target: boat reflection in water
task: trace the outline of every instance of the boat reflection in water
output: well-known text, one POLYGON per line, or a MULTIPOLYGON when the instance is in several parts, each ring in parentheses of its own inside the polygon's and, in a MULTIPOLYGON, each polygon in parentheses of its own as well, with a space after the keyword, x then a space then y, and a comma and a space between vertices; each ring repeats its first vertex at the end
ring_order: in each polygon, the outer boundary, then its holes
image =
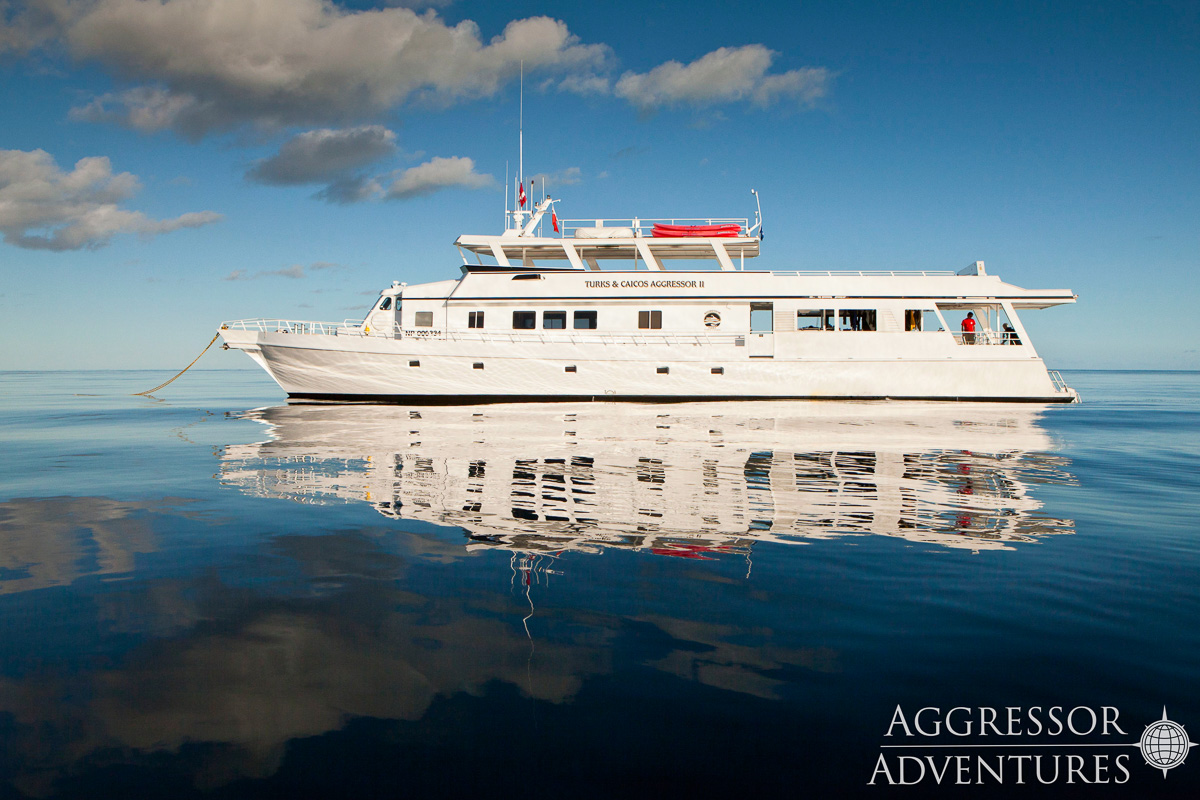
POLYGON ((459 526, 468 534, 467 549, 502 548, 524 554, 625 548, 659 555, 706 558, 706 553, 746 553, 757 542, 800 544, 815 539, 872 534, 971 550, 1005 549, 1047 534, 1073 533, 1073 522, 1038 515, 1042 502, 1030 493, 1031 484, 1074 482, 1065 457, 1048 453, 1054 444, 1038 423, 1043 407, 980 404, 758 403, 662 404, 524 404, 414 408, 399 406, 280 406, 253 410, 242 415, 268 426, 268 441, 224 449, 221 480, 251 495, 286 498, 305 503, 367 502, 385 516, 459 526))

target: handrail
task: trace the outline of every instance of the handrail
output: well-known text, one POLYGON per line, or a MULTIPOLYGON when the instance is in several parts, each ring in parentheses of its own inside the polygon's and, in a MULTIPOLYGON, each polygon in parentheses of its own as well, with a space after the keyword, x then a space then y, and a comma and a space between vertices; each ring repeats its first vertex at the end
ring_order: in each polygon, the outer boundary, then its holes
POLYGON ((469 331, 448 331, 442 338, 458 341, 505 341, 516 344, 527 342, 557 344, 596 344, 607 345, 622 344, 643 345, 660 344, 669 346, 676 345, 736 345, 739 340, 744 341, 746 333, 717 334, 675 333, 644 333, 622 332, 585 333, 581 331, 570 333, 554 333, 543 330, 532 332, 496 330, 483 332, 469 331))
POLYGON ((662 219, 620 218, 593 218, 589 219, 559 219, 560 238, 573 238, 579 228, 630 228, 637 237, 651 237, 654 225, 707 225, 738 224, 742 236, 750 236, 748 218, 684 218, 662 219))
POLYGON ((771 275, 783 277, 809 277, 816 276, 839 277, 852 277, 856 276, 865 277, 940 277, 957 275, 954 271, 944 270, 886 270, 864 271, 847 270, 843 271, 771 271, 771 275))
POLYGON ((321 335, 353 334, 356 328, 360 335, 365 335, 363 322, 359 320, 346 320, 342 322, 308 321, 260 318, 229 321, 223 322, 221 326, 223 329, 250 330, 269 332, 321 335))
POLYGON ((223 322, 222 328, 227 329, 308 335, 340 335, 419 339, 445 339, 457 341, 528 343, 547 343, 609 345, 625 344, 640 345, 660 344, 670 346, 735 345, 746 338, 744 333, 714 334, 679 333, 587 332, 582 331, 560 332, 547 330, 523 331, 492 330, 484 331, 445 331, 438 329, 404 329, 392 330, 370 329, 357 322, 351 326, 338 323, 272 319, 250 319, 223 322))
POLYGON ((951 332, 958 344, 967 346, 982 345, 1011 345, 1018 346, 1021 344, 1020 340, 1014 340, 1007 332, 1003 331, 978 330, 974 332, 974 340, 973 345, 963 341, 964 332, 951 332))

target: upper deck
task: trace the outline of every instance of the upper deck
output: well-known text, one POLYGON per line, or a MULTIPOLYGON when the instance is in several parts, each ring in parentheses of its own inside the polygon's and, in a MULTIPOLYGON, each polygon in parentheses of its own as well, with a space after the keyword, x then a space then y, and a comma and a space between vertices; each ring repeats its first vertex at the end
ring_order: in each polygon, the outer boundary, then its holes
POLYGON ((554 235, 544 236, 545 215, 556 201, 547 198, 530 212, 510 212, 513 223, 500 235, 462 235, 455 242, 467 267, 472 267, 469 256, 473 256, 478 267, 546 267, 560 269, 600 271, 602 262, 616 263, 618 269, 640 268, 661 272, 669 261, 713 261, 725 272, 744 268, 744 259, 758 257, 761 238, 761 218, 752 224, 745 218, 661 219, 636 218, 559 220, 553 215, 550 221, 554 235))

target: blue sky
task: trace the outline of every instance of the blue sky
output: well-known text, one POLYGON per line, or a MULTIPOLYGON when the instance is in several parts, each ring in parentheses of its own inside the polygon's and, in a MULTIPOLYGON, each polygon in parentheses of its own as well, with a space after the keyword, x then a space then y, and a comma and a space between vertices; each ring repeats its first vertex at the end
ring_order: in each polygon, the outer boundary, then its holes
MULTIPOLYGON (((767 239, 756 267, 780 269, 958 269, 979 258, 1004 279, 1029 288, 1071 288, 1080 304, 1024 315, 1035 343, 1052 368, 1200 368, 1196 305, 1200 287, 1200 7, 1193 3, 686 3, 579 4, 440 2, 434 5, 306 0, 33 0, 0 5, 0 79, 5 105, 0 141, 0 313, 5 343, 0 369, 183 368, 224 320, 252 317, 335 320, 360 316, 379 289, 398 279, 412 283, 457 276, 456 235, 500 230, 506 162, 516 170, 518 64, 525 61, 525 172, 547 174, 562 217, 753 216, 752 187, 761 194, 767 239)), ((243 355, 216 351, 200 367, 250 367, 243 355)))

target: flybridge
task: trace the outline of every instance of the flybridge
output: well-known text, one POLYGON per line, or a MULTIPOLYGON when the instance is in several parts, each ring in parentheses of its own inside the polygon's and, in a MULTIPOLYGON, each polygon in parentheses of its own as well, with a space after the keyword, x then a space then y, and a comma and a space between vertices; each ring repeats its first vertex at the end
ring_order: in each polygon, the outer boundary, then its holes
POLYGON ((723 270, 734 271, 744 267, 744 259, 759 256, 762 226, 760 212, 752 225, 746 218, 668 219, 598 219, 558 220, 553 211, 554 198, 545 198, 531 211, 511 211, 506 214, 506 230, 498 235, 462 235, 455 241, 466 267, 471 267, 471 255, 479 267, 539 267, 548 262, 558 262, 551 268, 599 271, 601 262, 621 262, 620 269, 637 268, 660 271, 672 260, 713 261, 723 270), (551 214, 551 236, 543 235, 548 210, 551 214))

